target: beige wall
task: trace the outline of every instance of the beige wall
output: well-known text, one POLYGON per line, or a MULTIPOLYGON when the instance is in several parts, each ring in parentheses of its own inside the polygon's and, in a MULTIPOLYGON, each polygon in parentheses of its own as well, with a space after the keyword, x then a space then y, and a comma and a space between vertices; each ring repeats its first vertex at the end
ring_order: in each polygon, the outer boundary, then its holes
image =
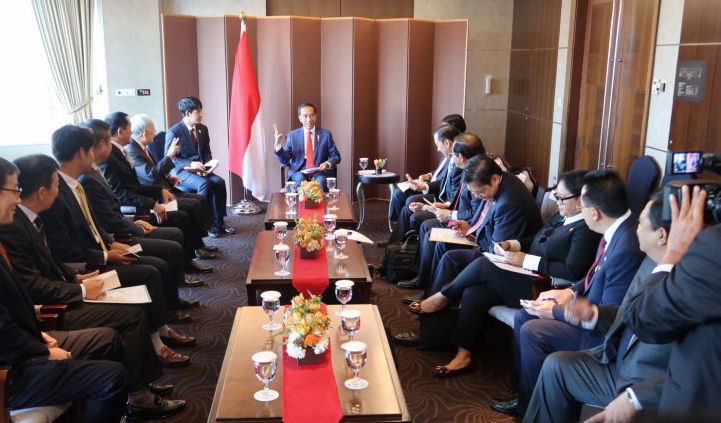
MULTIPOLYGON (((495 153, 503 153, 505 142, 508 89, 513 11, 513 0, 414 0, 414 18, 436 20, 459 19, 468 19, 468 32, 465 109, 463 113, 467 122, 468 130, 480 135, 489 151, 495 153), (492 94, 484 94, 484 77, 487 73, 493 75, 492 94)), ((448 114, 461 111, 449 110, 448 114)))

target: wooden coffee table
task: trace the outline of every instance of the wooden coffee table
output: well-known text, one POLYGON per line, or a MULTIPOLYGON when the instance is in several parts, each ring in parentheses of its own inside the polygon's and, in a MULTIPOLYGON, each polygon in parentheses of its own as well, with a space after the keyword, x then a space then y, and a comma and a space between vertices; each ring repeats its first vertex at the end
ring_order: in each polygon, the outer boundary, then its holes
MULTIPOLYGON (((289 303, 291 297, 298 294, 291 282, 292 278, 294 255, 294 246, 292 240, 292 231, 289 231, 283 242, 290 247, 291 256, 287 269, 291 272, 290 276, 283 277, 273 274, 281 268, 276 262, 272 247, 279 241, 272 231, 263 231, 258 233, 246 282, 249 305, 260 305, 259 294, 267 290, 275 290, 282 293, 281 304, 289 303)), ((328 262, 329 285, 323 295, 324 302, 337 304, 334 292, 334 283, 339 280, 346 279, 354 281, 352 303, 369 303, 372 280, 362 248, 357 242, 349 240, 343 253, 349 258, 341 260, 335 259, 333 249, 325 248, 328 262)))
MULTIPOLYGON (((267 230, 272 229, 273 223, 281 221, 288 222, 289 228, 293 228, 297 217, 298 205, 295 206, 296 215, 286 215, 287 207, 285 203, 285 197, 283 193, 273 193, 268 206, 264 223, 267 230)), ((336 206, 340 209, 329 213, 337 215, 337 228, 356 229, 358 222, 356 218, 350 202, 346 194, 341 192, 336 206)), ((323 206, 316 209, 320 217, 327 213, 325 202, 323 206)))
MULTIPOLYGON (((282 386, 283 372, 281 339, 272 337, 260 326, 269 319, 260 307, 244 307, 237 310, 233 326, 211 408, 208 422, 282 422, 282 386), (262 404, 253 398, 253 393, 261 389, 263 385, 255 376, 251 355, 262 350, 273 350, 278 356, 276 377, 269 387, 281 393, 280 399, 262 404)), ((347 336, 339 332, 340 318, 333 313, 341 306, 328 305, 328 314, 331 319, 331 360, 343 416, 341 422, 410 422, 411 420, 377 306, 373 305, 348 305, 349 309, 359 310, 361 314, 361 328, 354 338, 367 344, 368 355, 367 363, 360 373, 361 377, 369 382, 369 386, 362 390, 348 390, 343 383, 353 375, 346 367, 344 353, 340 345, 348 340, 347 336)), ((281 318, 278 314, 274 321, 279 322, 281 318)))

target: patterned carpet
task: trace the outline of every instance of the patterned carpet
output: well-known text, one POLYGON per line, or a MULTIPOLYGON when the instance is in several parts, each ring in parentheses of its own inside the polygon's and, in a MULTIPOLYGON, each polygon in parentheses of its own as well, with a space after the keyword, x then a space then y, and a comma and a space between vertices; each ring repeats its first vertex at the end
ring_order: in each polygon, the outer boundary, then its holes
MULTIPOLYGON (((252 255, 256 234, 263 229, 264 212, 251 216, 229 216, 226 222, 238 231, 235 235, 209 241, 221 249, 216 260, 204 262, 214 268, 215 272, 201 277, 207 283, 201 288, 183 288, 181 294, 184 298, 200 300, 201 307, 193 311, 193 322, 175 327, 198 338, 198 345, 191 348, 178 350, 191 355, 191 367, 179 369, 166 369, 162 382, 176 384, 175 397, 189 400, 188 409, 174 418, 163 421, 182 423, 201 423, 207 420, 236 308, 248 304, 244 283, 252 255)), ((415 423, 482 422, 515 422, 513 418, 491 411, 487 404, 491 397, 506 396, 511 353, 508 330, 500 324, 489 329, 486 343, 490 346, 478 357, 474 357, 474 372, 458 377, 444 380, 433 377, 432 370, 435 365, 448 363, 455 351, 422 351, 412 347, 394 346, 397 367, 410 413, 415 423)), ((372 292, 372 302, 378 305, 385 325, 393 333, 419 327, 417 322, 401 302, 401 297, 413 291, 399 289, 375 274, 372 292)), ((387 202, 369 201, 366 208, 366 220, 361 231, 375 241, 386 239, 388 235, 386 219, 387 202)), ((371 246, 363 246, 367 260, 379 267, 384 250, 371 246)))

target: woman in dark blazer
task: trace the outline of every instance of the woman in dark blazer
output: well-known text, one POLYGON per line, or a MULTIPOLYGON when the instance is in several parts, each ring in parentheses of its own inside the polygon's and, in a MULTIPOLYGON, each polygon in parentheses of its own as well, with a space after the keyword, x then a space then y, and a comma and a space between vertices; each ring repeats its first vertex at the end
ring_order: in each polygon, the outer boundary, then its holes
MULTIPOLYGON (((439 377, 450 377, 471 369, 471 354, 479 340, 483 340, 485 320, 491 307, 504 304, 510 307, 518 307, 521 299, 531 299, 533 276, 502 269, 485 257, 480 257, 467 266, 456 278, 439 292, 420 302, 411 304, 410 310, 417 314, 426 314, 439 311, 454 303, 461 302, 460 316, 453 335, 453 341, 459 348, 456 356, 448 364, 435 367, 434 374, 439 377)), ((562 174, 554 194, 559 210, 536 235, 519 240, 507 240, 499 243, 510 264, 522 267, 539 275, 575 281, 583 278, 594 260, 600 236, 589 229, 578 209, 585 171, 578 170, 562 174)))

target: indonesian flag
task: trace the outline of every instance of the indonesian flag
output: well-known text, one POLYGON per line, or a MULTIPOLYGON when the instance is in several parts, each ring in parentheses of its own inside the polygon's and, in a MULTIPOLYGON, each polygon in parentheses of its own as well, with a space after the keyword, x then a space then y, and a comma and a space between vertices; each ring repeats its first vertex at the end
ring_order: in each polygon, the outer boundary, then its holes
POLYGON ((229 163, 230 171, 240 176, 243 180, 244 187, 251 191, 254 197, 261 201, 265 200, 267 190, 265 168, 265 136, 261 108, 261 100, 251 57, 245 22, 241 19, 241 33, 239 42, 236 52, 231 93, 229 123, 229 163))

